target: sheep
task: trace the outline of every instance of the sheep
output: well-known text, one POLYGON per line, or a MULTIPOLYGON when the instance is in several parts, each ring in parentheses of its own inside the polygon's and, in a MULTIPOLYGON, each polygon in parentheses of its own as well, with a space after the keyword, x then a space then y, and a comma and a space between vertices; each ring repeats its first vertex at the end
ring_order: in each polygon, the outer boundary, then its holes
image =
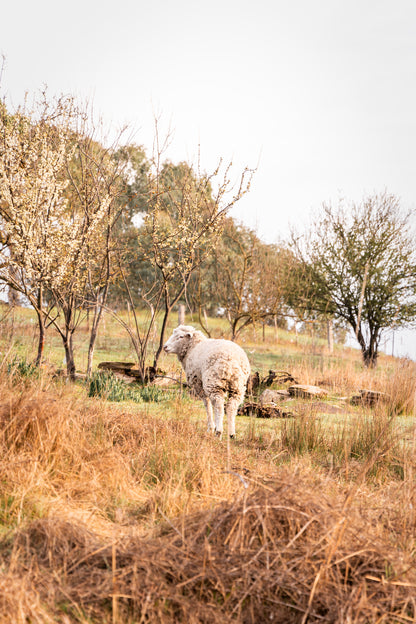
POLYGON ((216 435, 221 437, 223 430, 224 407, 227 416, 228 434, 232 439, 235 434, 235 419, 238 407, 243 400, 250 371, 250 366, 247 356, 241 347, 231 341, 223 339, 210 339, 204 336, 202 332, 191 326, 180 325, 174 331, 163 347, 165 352, 169 354, 176 354, 186 374, 187 383, 197 396, 203 400, 207 414, 207 425, 208 431, 215 430, 216 435), (226 395, 228 398, 226 406, 226 395))

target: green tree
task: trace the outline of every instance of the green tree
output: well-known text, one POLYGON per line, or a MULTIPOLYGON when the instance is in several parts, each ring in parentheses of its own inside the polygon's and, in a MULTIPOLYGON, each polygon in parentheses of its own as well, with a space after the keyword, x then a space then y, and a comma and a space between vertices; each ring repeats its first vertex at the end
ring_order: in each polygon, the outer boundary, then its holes
POLYGON ((313 311, 339 318, 351 327, 361 348, 364 364, 369 367, 376 366, 380 339, 385 329, 404 327, 414 323, 416 318, 416 254, 415 241, 411 229, 412 212, 404 213, 396 197, 385 192, 366 197, 360 204, 340 202, 338 206, 324 205, 323 215, 314 225, 308 234, 302 237, 293 237, 293 246, 298 262, 294 278, 294 286, 290 298, 292 305, 307 311, 313 311))
POLYGON ((124 165, 122 179, 121 191, 116 201, 120 209, 120 216, 115 225, 114 235, 117 240, 117 248, 118 268, 122 267, 122 271, 119 270, 118 279, 110 285, 108 304, 114 311, 126 308, 128 300, 134 307, 142 308, 147 306, 140 295, 149 268, 148 264, 143 261, 139 232, 142 225, 144 216, 148 208, 148 194, 149 174, 151 165, 142 146, 131 144, 120 147, 114 157, 124 165))

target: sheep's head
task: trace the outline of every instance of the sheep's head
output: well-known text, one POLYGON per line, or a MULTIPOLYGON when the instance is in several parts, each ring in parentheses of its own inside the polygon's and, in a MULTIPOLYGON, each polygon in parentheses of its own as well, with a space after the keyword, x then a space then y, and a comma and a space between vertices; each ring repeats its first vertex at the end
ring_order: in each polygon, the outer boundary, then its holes
POLYGON ((177 354, 179 358, 183 358, 187 351, 190 343, 194 335, 198 331, 193 327, 191 326, 179 325, 173 332, 171 336, 163 346, 164 351, 169 354, 177 354))

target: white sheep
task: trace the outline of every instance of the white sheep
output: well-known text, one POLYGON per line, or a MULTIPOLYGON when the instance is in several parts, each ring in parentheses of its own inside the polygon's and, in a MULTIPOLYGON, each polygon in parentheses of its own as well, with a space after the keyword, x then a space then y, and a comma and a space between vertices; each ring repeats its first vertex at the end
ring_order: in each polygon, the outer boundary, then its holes
POLYGON ((181 325, 174 330, 172 335, 164 345, 165 352, 176 354, 186 374, 187 383, 203 401, 206 409, 208 431, 215 429, 216 435, 221 436, 223 429, 224 407, 227 396, 227 403, 225 410, 227 416, 228 434, 233 438, 235 434, 235 419, 238 407, 243 400, 250 371, 250 366, 247 356, 241 347, 231 341, 222 339, 208 339, 202 333, 191 326, 181 325))

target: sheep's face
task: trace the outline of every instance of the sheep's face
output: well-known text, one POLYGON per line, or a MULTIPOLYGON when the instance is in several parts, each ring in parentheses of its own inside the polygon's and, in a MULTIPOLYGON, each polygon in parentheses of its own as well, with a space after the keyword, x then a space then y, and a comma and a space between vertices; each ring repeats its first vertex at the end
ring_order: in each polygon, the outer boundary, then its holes
POLYGON ((190 326, 185 326, 181 325, 174 330, 172 336, 168 339, 163 348, 166 353, 172 354, 176 354, 181 356, 186 353, 187 347, 194 334, 196 330, 190 326))

